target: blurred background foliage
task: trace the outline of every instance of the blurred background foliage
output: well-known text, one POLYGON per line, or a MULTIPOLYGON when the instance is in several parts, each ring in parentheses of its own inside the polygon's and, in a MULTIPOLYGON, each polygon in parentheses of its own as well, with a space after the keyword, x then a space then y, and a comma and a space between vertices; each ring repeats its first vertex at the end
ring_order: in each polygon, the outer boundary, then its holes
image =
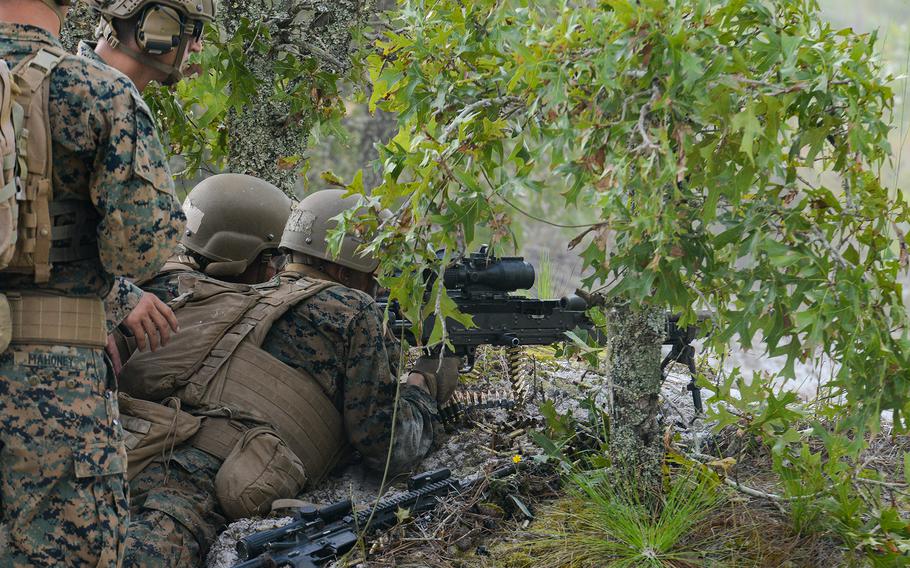
MULTIPOLYGON (((894 123, 890 139, 894 152, 894 158, 883 166, 882 181, 886 187, 900 189, 906 199, 910 200, 910 145, 907 140, 910 129, 910 81, 910 2, 903 0, 818 0, 823 16, 837 27, 850 27, 861 34, 878 30, 880 51, 885 71, 894 76, 895 116, 888 118, 894 123)), ((370 115, 366 103, 370 87, 365 78, 362 84, 349 85, 346 97, 347 114, 343 119, 317 124, 312 132, 300 184, 297 189, 298 196, 327 187, 332 179, 351 180, 358 169, 363 169, 364 186, 369 188, 378 184, 380 177, 373 162, 378 156, 375 144, 389 140, 397 131, 396 115, 379 110, 370 115)), ((521 246, 520 253, 536 264, 545 258, 555 266, 547 290, 557 296, 572 292, 582 277, 581 261, 575 253, 568 251, 566 246, 574 236, 574 231, 559 228, 519 214, 513 226, 521 246)), ((530 195, 532 201, 524 204, 529 213, 555 223, 566 224, 591 222, 595 219, 580 218, 578 209, 566 209, 558 191, 530 195)), ((371 37, 389 25, 382 11, 394 8, 395 1, 379 0, 366 37, 371 37)))

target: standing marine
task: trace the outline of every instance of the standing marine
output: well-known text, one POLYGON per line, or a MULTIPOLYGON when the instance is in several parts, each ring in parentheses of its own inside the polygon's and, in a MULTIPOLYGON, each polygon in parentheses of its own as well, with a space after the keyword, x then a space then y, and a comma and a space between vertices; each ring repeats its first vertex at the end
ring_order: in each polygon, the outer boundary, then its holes
POLYGON ((399 472, 413 467, 432 447, 440 430, 437 405, 445 402, 458 382, 455 359, 421 358, 401 383, 397 377, 402 348, 383 328, 383 312, 373 299, 378 259, 358 253, 360 241, 352 235, 345 236, 337 259, 327 251, 326 235, 340 213, 359 206, 356 197, 343 198, 343 190, 323 190, 307 197, 292 211, 280 242, 287 263, 277 277, 252 287, 205 278, 180 278, 181 295, 173 302, 181 328, 170 344, 154 353, 137 353, 125 364, 120 382, 127 393, 147 400, 178 399, 184 411, 203 419, 195 434, 163 458, 154 460, 132 479, 131 520, 125 566, 199 566, 224 520, 267 514, 275 500, 294 497, 326 476, 339 462, 357 451, 371 468, 399 472))
POLYGON ((0 524, 5 525, 5 546, 0 552, 0 567, 120 566, 127 530, 126 455, 112 375, 105 360, 106 330, 103 299, 110 291, 116 277, 143 278, 153 275, 169 256, 183 230, 184 221, 162 147, 144 103, 130 78, 100 63, 66 53, 58 37, 70 0, 0 0, 0 56, 11 68, 17 84, 17 101, 26 110, 20 147, 28 147, 28 158, 19 157, 29 173, 15 186, 19 230, 13 257, 0 274, 0 297, 10 310, 0 312, 11 328, 11 344, 0 355, 0 524))
MULTIPOLYGON (((214 0, 158 0, 106 1, 86 0, 100 16, 97 42, 81 41, 77 51, 79 55, 107 65, 129 77, 141 95, 152 81, 169 87, 179 81, 183 76, 190 54, 201 52, 205 24, 215 20, 217 6, 214 0)), ((154 295, 145 295, 142 289, 124 278, 119 278, 106 301, 110 330, 118 324, 135 338, 138 348, 155 350, 159 344, 166 344, 172 331, 177 331, 176 322, 170 309, 154 295)), ((115 371, 119 372, 120 362, 112 340, 108 350, 114 362, 115 371)), ((143 102, 143 111, 150 119, 151 113, 143 102)))

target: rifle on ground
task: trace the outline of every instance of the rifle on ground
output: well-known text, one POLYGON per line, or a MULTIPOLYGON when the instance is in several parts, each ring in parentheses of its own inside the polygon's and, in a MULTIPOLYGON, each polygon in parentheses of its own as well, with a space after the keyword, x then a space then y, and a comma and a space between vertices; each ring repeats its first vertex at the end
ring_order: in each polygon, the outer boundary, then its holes
POLYGON ((321 508, 303 507, 298 510, 295 520, 284 526, 252 534, 238 541, 235 547, 242 561, 233 568, 270 568, 277 567, 314 568, 332 561, 352 549, 356 544, 360 534, 389 528, 400 522, 399 509, 407 509, 413 518, 434 508, 441 499, 453 493, 462 493, 486 478, 498 479, 515 472, 518 465, 511 464, 484 476, 465 481, 453 479, 449 469, 442 469, 416 475, 409 479, 407 493, 380 501, 374 506, 355 512, 351 500, 346 499, 321 508))
MULTIPOLYGON (((513 347, 529 345, 550 345, 567 340, 566 332, 580 330, 597 337, 599 332, 586 313, 588 302, 577 294, 557 299, 534 299, 515 294, 520 290, 530 289, 535 283, 535 268, 522 257, 494 257, 485 244, 480 250, 455 262, 443 271, 443 283, 449 296, 461 312, 471 316, 475 327, 467 328, 456 320, 446 319, 447 338, 451 346, 449 354, 461 357, 467 362, 466 371, 473 367, 477 348, 482 345, 513 347)), ((663 343, 672 347, 670 353, 661 364, 661 373, 673 360, 685 364, 693 375, 687 388, 691 391, 696 412, 703 413, 700 391, 695 384, 694 349, 691 344, 699 332, 695 326, 678 327, 679 315, 668 314, 666 335, 663 343)), ((403 337, 412 345, 428 345, 435 321, 435 314, 429 315, 422 325, 422 336, 418 342, 412 332, 412 323, 401 316, 396 303, 380 302, 380 306, 389 310, 389 326, 396 337, 403 337)), ((431 276, 426 287, 429 293, 434 282, 431 276)), ((709 319, 709 315, 699 313, 699 320, 709 319)))

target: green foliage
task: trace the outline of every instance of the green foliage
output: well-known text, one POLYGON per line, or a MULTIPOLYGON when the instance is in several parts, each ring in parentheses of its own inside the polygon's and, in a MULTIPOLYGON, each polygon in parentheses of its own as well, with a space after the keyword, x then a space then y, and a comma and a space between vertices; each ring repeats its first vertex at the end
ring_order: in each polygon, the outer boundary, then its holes
POLYGON ((892 94, 878 74, 873 37, 833 29, 817 18, 814 2, 715 1, 566 3, 565 2, 434 2, 432 12, 421 2, 402 3, 402 33, 388 33, 369 60, 373 83, 372 104, 400 113, 401 131, 383 150, 385 178, 370 200, 398 209, 394 222, 383 223, 371 246, 389 260, 386 270, 437 263, 434 249, 459 254, 470 245, 477 225, 489 226, 494 246, 512 242, 511 215, 528 194, 556 190, 536 182, 542 172, 561 176, 566 207, 601 211, 600 222, 585 228, 574 242, 590 272, 589 287, 613 283, 609 295, 664 304, 692 316, 695 304, 718 310, 715 347, 738 337, 747 344, 760 335, 770 354, 787 356, 789 376, 795 363, 823 353, 841 362, 835 386, 851 409, 849 426, 876 425, 882 410, 893 410, 896 423, 903 427, 910 391, 906 314, 895 277, 906 262, 906 239, 898 226, 909 219, 907 208, 880 185, 874 171, 890 153, 883 113, 892 107, 892 94))
POLYGON ((553 297, 552 264, 550 258, 549 251, 543 250, 539 263, 537 266, 537 272, 535 286, 537 298, 546 299, 553 297))
POLYGON ((557 411, 552 401, 546 401, 540 405, 540 411, 546 422, 546 428, 542 431, 530 431, 530 437, 543 451, 545 458, 558 464, 562 471, 566 473, 582 470, 605 468, 609 466, 608 444, 610 432, 610 419, 608 414, 596 401, 592 396, 586 396, 579 401, 580 409, 586 412, 585 418, 579 418, 571 413, 562 414, 557 411))
MULTIPOLYGON (((631 1, 403 0, 395 31, 385 32, 367 61, 373 86, 370 105, 399 114, 400 131, 381 151, 384 181, 365 198, 375 209, 390 207, 396 214, 364 234, 383 261, 383 280, 406 309, 418 314, 427 299, 416 284, 425 265, 438 271, 440 248, 448 259, 469 250, 481 225, 498 249, 515 245, 512 216, 527 212, 522 205, 540 194, 560 192, 567 210, 598 214, 572 241, 590 275, 584 284, 621 300, 669 307, 684 314, 683 324, 694 321, 696 307, 717 312, 708 347, 721 354, 734 339, 747 346, 759 340, 768 355, 786 357, 782 377, 793 378, 795 364, 826 355, 839 364, 818 406, 802 410, 795 396, 781 393, 767 378, 735 379, 737 395, 723 382, 714 389, 739 415, 720 410, 721 422, 741 421, 770 445, 787 490, 796 495, 808 485, 826 494, 816 511, 849 524, 837 533, 871 554, 897 555, 906 542, 894 511, 872 492, 859 492, 854 479, 868 472, 858 461, 867 434, 878 430, 883 411, 890 411, 897 431, 906 430, 910 416, 910 339, 899 277, 908 265, 908 206, 880 182, 880 168, 891 154, 885 117, 893 110, 893 95, 876 57, 876 35, 836 29, 819 19, 816 1, 724 0, 631 1), (831 427, 797 431, 793 423, 811 415, 831 427)), ((580 336, 575 343, 593 359, 597 355, 580 336)), ((436 297, 436 314, 452 315, 436 297)))
MULTIPOLYGON (((875 566, 905 566, 910 552, 910 526, 905 513, 910 509, 910 495, 900 483, 899 471, 875 466, 861 455, 867 442, 864 438, 844 435, 813 415, 812 409, 799 406, 792 393, 782 393, 756 375, 749 382, 735 370, 715 384, 706 386, 725 402, 713 414, 721 427, 735 426, 750 438, 765 440, 771 451, 773 469, 778 475, 785 494, 792 499, 790 507, 795 530, 802 533, 829 533, 837 535, 849 550, 861 553, 875 566)), ((832 410, 822 407, 822 413, 832 410)))
MULTIPOLYGON (((316 59, 277 49, 272 43, 268 25, 264 22, 253 23, 244 18, 230 36, 220 25, 207 25, 203 52, 193 55, 192 63, 198 66, 199 75, 181 82, 174 88, 152 86, 146 90, 145 97, 156 116, 168 143, 172 155, 183 155, 187 164, 183 175, 191 176, 201 167, 211 163, 217 170, 223 168, 230 151, 231 135, 227 126, 231 113, 240 113, 247 105, 274 102, 286 103, 288 110, 287 120, 295 122, 304 117, 316 123, 336 123, 344 114, 345 108, 338 91, 338 75, 320 68, 316 59), (269 55, 275 79, 264 100, 258 94, 263 81, 246 65, 251 53, 269 55)), ((286 169, 299 168, 300 156, 285 156, 277 166, 286 169)))
POLYGON ((507 547, 507 566, 611 567, 663 567, 724 565, 717 556, 708 555, 705 551, 717 545, 690 537, 693 529, 712 514, 723 498, 715 479, 706 473, 696 472, 675 476, 659 505, 653 508, 642 503, 633 482, 608 477, 601 471, 572 475, 569 480, 570 499, 549 511, 530 537, 507 547))

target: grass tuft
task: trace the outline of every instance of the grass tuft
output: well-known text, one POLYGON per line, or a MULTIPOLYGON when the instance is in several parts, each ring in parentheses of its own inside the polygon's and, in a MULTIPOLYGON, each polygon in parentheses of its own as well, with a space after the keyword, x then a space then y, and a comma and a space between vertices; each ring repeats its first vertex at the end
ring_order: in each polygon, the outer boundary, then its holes
POLYGON ((574 475, 570 478, 569 498, 559 502, 545 513, 538 526, 537 532, 521 542, 506 545, 508 556, 507 565, 518 567, 542 566, 576 568, 610 567, 623 568, 680 568, 721 564, 708 564, 706 549, 715 548, 692 536, 697 526, 708 520, 725 498, 712 476, 693 471, 673 479, 667 492, 653 506, 643 503, 634 484, 611 478, 601 471, 574 475))

